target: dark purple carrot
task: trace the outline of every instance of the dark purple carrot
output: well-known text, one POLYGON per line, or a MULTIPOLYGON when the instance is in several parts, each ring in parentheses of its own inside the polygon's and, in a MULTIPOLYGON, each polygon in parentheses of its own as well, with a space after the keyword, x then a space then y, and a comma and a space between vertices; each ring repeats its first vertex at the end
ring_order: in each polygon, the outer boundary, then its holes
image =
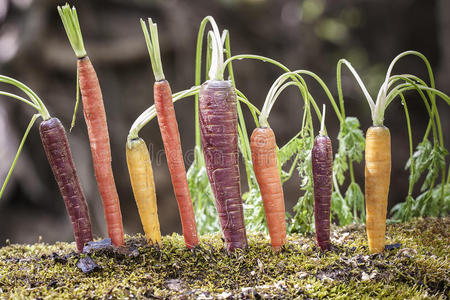
POLYGON ((43 121, 40 125, 39 129, 41 138, 47 157, 55 178, 57 182, 71 220, 78 251, 82 252, 84 244, 92 240, 91 224, 85 197, 81 188, 70 150, 68 140, 64 129, 60 121, 56 118, 51 118, 41 99, 29 88, 22 83, 12 78, 0 75, 0 82, 8 83, 19 88, 28 96, 29 100, 14 94, 0 91, 0 95, 2 95, 16 99, 29 105, 38 111, 38 114, 34 115, 28 127, 22 140, 11 168, 0 192, 0 199, 9 179, 27 136, 37 117, 42 117, 43 121))
POLYGON ((63 198, 73 226, 76 243, 79 252, 81 252, 85 243, 92 241, 91 225, 86 202, 83 192, 81 188, 70 150, 69 145, 65 131, 59 119, 55 118, 51 118, 42 122, 39 127, 41 139, 49 162, 63 198))
POLYGON ((322 250, 327 250, 330 246, 330 212, 332 189, 332 151, 331 140, 326 134, 324 129, 325 109, 325 105, 324 107, 321 129, 319 135, 315 138, 312 150, 312 167, 314 186, 314 195, 315 203, 314 207, 315 219, 315 226, 317 243, 322 250))
POLYGON ((199 112, 202 146, 206 164, 208 177, 216 199, 216 206, 228 251, 230 252, 237 248, 245 248, 247 245, 247 239, 244 221, 243 206, 240 189, 240 179, 238 163, 237 107, 235 91, 230 81, 218 80, 209 80, 202 85, 199 94, 199 112))

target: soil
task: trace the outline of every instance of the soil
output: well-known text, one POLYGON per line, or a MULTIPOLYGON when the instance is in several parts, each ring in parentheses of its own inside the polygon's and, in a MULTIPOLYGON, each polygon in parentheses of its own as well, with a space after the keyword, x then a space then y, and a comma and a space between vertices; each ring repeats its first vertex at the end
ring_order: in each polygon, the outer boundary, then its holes
POLYGON ((448 299, 450 291, 450 239, 449 235, 450 217, 441 218, 417 219, 405 224, 389 225, 387 231, 387 249, 381 254, 369 254, 363 224, 332 229, 332 249, 324 253, 316 246, 314 236, 292 235, 288 237, 287 243, 279 253, 273 253, 266 234, 249 234, 249 248, 243 251, 239 250, 232 254, 227 254, 220 234, 202 235, 200 246, 192 251, 185 248, 183 238, 176 234, 164 237, 161 249, 147 245, 143 235, 126 236, 126 248, 118 249, 110 246, 108 240, 93 243, 84 254, 78 254, 74 243, 58 243, 51 245, 40 243, 32 245, 9 245, 0 249, 0 298, 113 299, 117 298, 160 299, 269 299, 366 298, 425 298, 448 299))

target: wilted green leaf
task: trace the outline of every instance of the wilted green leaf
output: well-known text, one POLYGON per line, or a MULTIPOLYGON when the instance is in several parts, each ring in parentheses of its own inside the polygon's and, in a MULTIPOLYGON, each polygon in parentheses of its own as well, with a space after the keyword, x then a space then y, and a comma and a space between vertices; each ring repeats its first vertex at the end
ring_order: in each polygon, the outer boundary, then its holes
POLYGON ((353 182, 351 182, 345 194, 345 200, 348 206, 353 208, 353 222, 357 222, 355 223, 361 222, 361 223, 365 222, 365 215, 364 196, 358 184, 353 182))
POLYGON ((299 158, 297 162, 297 170, 301 181, 300 188, 304 193, 299 199, 293 209, 295 213, 294 217, 292 218, 288 228, 290 232, 301 232, 303 233, 312 231, 314 223, 314 197, 311 158, 311 152, 313 145, 312 139, 308 136, 304 136, 298 140, 298 152, 299 158))
POLYGON ((244 214, 246 227, 247 231, 252 232, 266 232, 268 231, 265 217, 264 208, 262 200, 259 189, 251 189, 250 191, 243 194, 244 208, 244 214))
POLYGON ((345 179, 344 173, 348 170, 348 158, 352 161, 360 162, 362 159, 365 146, 365 141, 363 133, 360 129, 360 124, 358 119, 354 117, 347 117, 343 123, 341 124, 340 131, 338 135, 338 143, 339 141, 338 151, 335 156, 333 164, 333 171, 338 181, 339 185, 342 185, 345 179))
POLYGON ((337 220, 333 220, 341 226, 347 225, 351 223, 352 223, 352 216, 351 209, 347 204, 344 198, 341 197, 337 191, 336 191, 332 193, 331 205, 332 217, 333 219, 337 218, 337 220))
POLYGON ((278 152, 278 159, 281 165, 283 165, 295 155, 299 150, 302 143, 300 138, 296 138, 291 140, 281 148, 278 152))
POLYGON ((198 231, 202 234, 212 232, 216 232, 220 230, 220 226, 217 212, 215 206, 215 200, 208 178, 204 159, 200 147, 195 147, 195 158, 187 173, 187 178, 190 191, 194 206, 194 210, 198 231))

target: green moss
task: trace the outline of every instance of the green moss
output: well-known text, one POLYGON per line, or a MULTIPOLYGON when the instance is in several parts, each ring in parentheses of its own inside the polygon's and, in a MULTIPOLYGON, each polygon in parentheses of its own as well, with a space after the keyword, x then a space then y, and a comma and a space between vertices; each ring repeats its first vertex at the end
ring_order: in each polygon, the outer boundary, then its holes
POLYGON ((147 246, 143 236, 125 237, 128 247, 137 247, 139 254, 134 256, 115 251, 101 251, 90 255, 103 269, 89 274, 83 274, 76 266, 79 257, 75 252, 75 245, 66 243, 25 245, 11 245, 0 249, 0 298, 80 298, 150 298, 154 297, 197 298, 226 298, 281 297, 320 298, 324 297, 361 299, 373 297, 402 298, 446 298, 450 290, 449 234, 450 217, 437 219, 417 219, 410 223, 388 226, 387 243, 402 243, 401 247, 378 255, 368 255, 364 226, 352 226, 334 229, 332 235, 333 249, 326 253, 319 251, 312 236, 291 235, 281 253, 273 254, 267 236, 260 234, 249 235, 249 249, 228 255, 219 234, 202 236, 199 248, 192 252, 184 247, 184 241, 181 236, 174 234, 163 238, 163 244, 160 250, 147 246))

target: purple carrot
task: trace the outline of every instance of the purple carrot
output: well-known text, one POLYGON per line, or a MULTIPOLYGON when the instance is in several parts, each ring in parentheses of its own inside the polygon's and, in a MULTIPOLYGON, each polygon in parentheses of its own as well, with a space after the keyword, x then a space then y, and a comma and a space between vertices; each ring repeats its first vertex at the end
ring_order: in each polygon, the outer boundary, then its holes
POLYGON ((64 129, 58 118, 51 118, 42 122, 39 127, 40 135, 47 157, 55 178, 57 182, 71 220, 78 251, 82 251, 85 243, 92 241, 91 225, 85 197, 81 188, 70 150, 68 140, 64 129))
POLYGON ((315 221, 316 239, 319 246, 322 250, 327 250, 330 246, 330 212, 332 189, 332 150, 331 141, 324 131, 325 107, 324 109, 320 134, 314 139, 314 145, 312 149, 312 167, 314 186, 314 190, 315 206, 314 204, 315 221))
POLYGON ((228 251, 230 252, 237 248, 243 248, 247 247, 247 240, 244 222, 243 206, 240 189, 240 179, 238 161, 237 109, 236 94, 234 89, 230 81, 216 80, 209 80, 202 85, 199 94, 199 110, 200 126, 202 145, 209 180, 216 199, 216 206, 228 251))
POLYGON ((25 103, 38 111, 32 118, 23 137, 11 167, 0 191, 0 199, 14 169, 16 163, 29 132, 37 118, 41 117, 43 120, 39 128, 42 142, 49 162, 63 198, 72 223, 73 228, 78 251, 82 252, 85 243, 92 240, 91 225, 86 201, 82 191, 73 161, 66 134, 61 122, 56 118, 52 118, 41 99, 28 87, 19 81, 7 76, 0 75, 0 82, 2 82, 18 88, 27 95, 27 99, 12 93, 0 91, 0 95, 6 96, 25 103))

